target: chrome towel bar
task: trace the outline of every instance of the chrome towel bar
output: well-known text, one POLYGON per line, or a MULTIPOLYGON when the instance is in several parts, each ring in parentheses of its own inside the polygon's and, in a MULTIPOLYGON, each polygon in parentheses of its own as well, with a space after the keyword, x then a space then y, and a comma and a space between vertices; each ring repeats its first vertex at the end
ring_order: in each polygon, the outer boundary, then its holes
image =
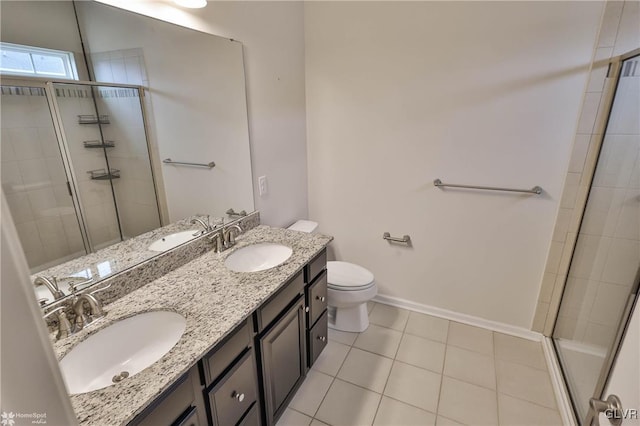
POLYGON ((387 240, 391 242, 406 243, 410 243, 410 237, 409 235, 405 235, 401 238, 397 237, 392 237, 389 232, 385 232, 383 235, 383 239, 387 240))
POLYGON ((530 189, 526 189, 508 188, 498 187, 482 186, 468 185, 452 184, 444 183, 439 179, 435 179, 433 183, 437 187, 446 187, 463 188, 483 190, 500 191, 513 192, 534 194, 538 195, 544 192, 540 186, 535 186, 530 189))
POLYGON ((182 165, 201 167, 206 167, 210 169, 214 167, 215 167, 215 163, 213 161, 209 163, 205 164, 206 163, 199 163, 183 162, 173 161, 172 159, 168 158, 163 160, 163 163, 167 164, 182 165))

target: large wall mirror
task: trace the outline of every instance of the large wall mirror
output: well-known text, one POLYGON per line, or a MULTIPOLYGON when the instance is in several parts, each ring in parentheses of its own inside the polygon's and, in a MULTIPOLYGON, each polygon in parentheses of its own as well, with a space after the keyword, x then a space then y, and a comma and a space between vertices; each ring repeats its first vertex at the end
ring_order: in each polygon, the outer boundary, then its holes
POLYGON ((96 252, 175 221, 200 213, 223 218, 228 209, 254 211, 242 44, 93 1, 1 1, 0 5, 2 53, 1 182, 32 273, 39 273, 69 261, 96 252))

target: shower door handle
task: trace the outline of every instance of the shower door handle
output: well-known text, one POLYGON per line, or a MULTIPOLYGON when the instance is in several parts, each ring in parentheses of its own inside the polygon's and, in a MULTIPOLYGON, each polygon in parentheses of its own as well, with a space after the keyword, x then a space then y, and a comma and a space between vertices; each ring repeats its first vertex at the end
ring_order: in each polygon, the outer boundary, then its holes
POLYGON ((603 412, 613 426, 619 426, 622 424, 623 416, 623 410, 621 402, 618 396, 611 394, 606 400, 602 400, 594 398, 589 399, 589 411, 585 423, 586 426, 600 426, 599 416, 603 412))

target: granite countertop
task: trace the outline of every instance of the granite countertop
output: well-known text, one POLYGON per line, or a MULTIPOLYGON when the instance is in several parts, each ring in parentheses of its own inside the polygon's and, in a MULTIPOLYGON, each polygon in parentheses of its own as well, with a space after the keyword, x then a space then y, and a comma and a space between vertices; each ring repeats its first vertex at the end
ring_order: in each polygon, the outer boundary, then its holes
POLYGON ((116 321, 139 313, 157 310, 167 310, 179 313, 186 318, 186 328, 184 334, 175 346, 157 362, 139 373, 117 384, 96 391, 71 396, 71 401, 80 425, 121 425, 130 421, 148 405, 272 295, 331 241, 332 237, 320 234, 311 234, 260 225, 238 237, 236 246, 222 253, 209 252, 160 278, 104 307, 107 316, 88 329, 53 344, 55 352, 59 359, 78 343, 92 334, 116 321), (237 249, 259 242, 273 242, 286 245, 294 249, 291 257, 281 265, 264 271, 248 273, 238 273, 231 271, 224 266, 224 260, 237 249))

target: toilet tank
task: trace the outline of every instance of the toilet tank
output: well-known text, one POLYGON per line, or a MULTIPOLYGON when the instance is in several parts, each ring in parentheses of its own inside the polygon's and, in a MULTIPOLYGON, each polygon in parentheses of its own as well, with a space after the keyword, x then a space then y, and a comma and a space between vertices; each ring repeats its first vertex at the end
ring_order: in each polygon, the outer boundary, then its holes
POLYGON ((298 220, 292 225, 287 228, 288 229, 303 232, 310 233, 314 233, 318 227, 318 223, 313 221, 305 220, 298 220))

